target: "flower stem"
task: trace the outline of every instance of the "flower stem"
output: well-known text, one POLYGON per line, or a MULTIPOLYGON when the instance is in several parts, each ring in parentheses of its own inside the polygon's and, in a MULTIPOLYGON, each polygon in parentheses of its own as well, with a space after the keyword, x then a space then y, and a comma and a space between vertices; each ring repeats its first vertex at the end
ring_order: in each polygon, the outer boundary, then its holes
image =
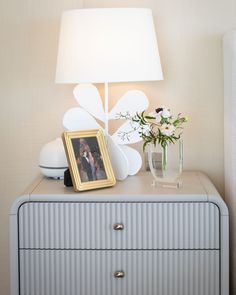
POLYGON ((164 171, 166 171, 167 167, 167 145, 163 145, 165 146, 162 146, 162 153, 163 151, 162 156, 162 166, 164 171))

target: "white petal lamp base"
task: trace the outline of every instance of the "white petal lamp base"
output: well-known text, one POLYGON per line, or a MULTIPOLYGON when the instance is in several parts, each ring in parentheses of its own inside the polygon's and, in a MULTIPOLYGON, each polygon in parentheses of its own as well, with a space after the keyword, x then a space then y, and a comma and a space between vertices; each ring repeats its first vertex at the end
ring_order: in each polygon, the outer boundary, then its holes
POLYGON ((129 169, 128 173, 129 175, 133 175, 137 174, 140 169, 141 169, 142 165, 142 159, 140 153, 134 149, 128 146, 123 145, 119 147, 122 149, 126 156, 128 160, 129 164, 129 169))
POLYGON ((137 112, 141 112, 149 107, 149 103, 148 99, 144 92, 137 90, 130 90, 123 95, 112 109, 109 114, 109 120, 112 119, 116 119, 118 113, 126 114, 128 110, 128 113, 132 116, 134 116, 137 112))
MULTIPOLYGON (((108 121, 116 118, 117 114, 127 112, 132 115, 139 111, 146 109, 149 104, 147 97, 142 91, 135 90, 129 91, 125 94, 123 96, 113 108, 110 113, 108 110, 108 83, 105 83, 105 95, 104 102, 105 110, 103 110, 102 100, 96 87, 91 84, 80 84, 75 87, 74 92, 75 100, 82 106, 70 109, 64 114, 63 120, 63 124, 66 129, 71 130, 102 129, 102 128, 95 119, 96 117, 105 123, 105 134, 108 134, 108 121)), ((107 138, 107 145, 110 158, 115 176, 117 180, 124 180, 129 175, 135 175, 140 169, 142 165, 142 160, 140 154, 132 148, 124 145, 138 142, 141 140, 138 132, 132 132, 129 138, 125 140, 120 138, 119 134, 123 132, 129 133, 134 130, 129 121, 123 124, 112 136, 108 135, 107 138)))
POLYGON ((63 120, 63 126, 67 129, 71 131, 77 130, 96 129, 102 128, 101 127, 91 115, 83 109, 79 107, 75 108, 72 108, 67 111, 64 115, 63 120))
POLYGON ((129 172, 129 164, 127 156, 121 148, 121 147, 116 144, 109 135, 107 137, 106 135, 107 142, 107 146, 109 155, 114 173, 117 180, 123 180, 128 176, 129 172))
POLYGON ((74 89, 73 93, 75 98, 81 107, 87 111, 89 113, 96 118, 97 118, 103 122, 105 121, 105 114, 103 109, 102 100, 100 95, 97 89, 97 87, 92 84, 78 84, 74 89))

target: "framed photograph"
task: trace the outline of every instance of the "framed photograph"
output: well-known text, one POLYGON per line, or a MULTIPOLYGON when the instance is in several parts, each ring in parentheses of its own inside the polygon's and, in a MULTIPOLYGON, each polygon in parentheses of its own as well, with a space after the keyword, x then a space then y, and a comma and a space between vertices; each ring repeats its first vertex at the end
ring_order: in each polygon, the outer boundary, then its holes
POLYGON ((94 130, 72 131, 67 131, 63 133, 63 140, 68 162, 72 180, 74 189, 76 191, 81 191, 113 186, 116 182, 112 168, 107 150, 104 136, 102 130, 99 130, 94 130))

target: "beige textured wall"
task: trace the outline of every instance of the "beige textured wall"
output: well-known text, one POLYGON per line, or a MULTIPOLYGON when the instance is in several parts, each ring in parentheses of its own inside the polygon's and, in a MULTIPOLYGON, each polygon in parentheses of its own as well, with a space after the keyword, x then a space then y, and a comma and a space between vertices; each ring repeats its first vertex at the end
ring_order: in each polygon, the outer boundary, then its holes
MULTIPOLYGON (((39 0, 26 1, 10 0, 6 1, 0 0, 0 93, 1 97, 0 120, 1 142, 0 165, 1 169, 0 188, 0 294, 9 294, 9 271, 8 212, 13 201, 38 174, 37 162, 40 149, 43 144, 60 135, 63 129, 61 121, 63 113, 71 106, 75 105, 72 94, 72 86, 62 86, 54 84, 54 75, 55 69, 60 15, 63 10, 81 7, 83 0, 59 0, 55 1, 39 0)), ((185 168, 190 169, 196 169, 206 172, 214 182, 219 191, 223 193, 223 80, 221 39, 224 32, 236 26, 236 0, 142 0, 84 0, 84 7, 148 7, 153 9, 165 80, 160 82, 123 84, 114 84, 110 86, 111 107, 127 89, 137 89, 144 90, 149 98, 153 107, 164 104, 170 107, 176 113, 180 111, 189 116, 190 120, 185 131, 185 168)), ((115 130, 115 123, 111 128, 115 130)))
POLYGON ((62 131, 62 115, 69 106, 74 104, 70 86, 55 85, 54 81, 60 18, 62 11, 81 7, 83 0, 60 0, 54 1, 40 0, 0 0, 0 99, 1 103, 0 112, 0 127, 1 141, 0 165, 1 169, 0 186, 0 295, 9 295, 9 231, 8 212, 13 201, 39 173, 37 167, 39 152, 42 145, 60 135, 62 131))

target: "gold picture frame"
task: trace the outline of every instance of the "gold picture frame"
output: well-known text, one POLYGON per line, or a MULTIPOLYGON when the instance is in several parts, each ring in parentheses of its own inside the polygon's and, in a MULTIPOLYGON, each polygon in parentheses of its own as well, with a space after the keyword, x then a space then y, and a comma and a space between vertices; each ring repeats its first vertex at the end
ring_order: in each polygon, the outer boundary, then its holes
POLYGON ((106 146, 104 135, 102 130, 96 129, 91 130, 73 131, 65 131, 62 136, 70 171, 74 189, 76 192, 107 187, 113 186, 116 182, 111 164, 106 146))

